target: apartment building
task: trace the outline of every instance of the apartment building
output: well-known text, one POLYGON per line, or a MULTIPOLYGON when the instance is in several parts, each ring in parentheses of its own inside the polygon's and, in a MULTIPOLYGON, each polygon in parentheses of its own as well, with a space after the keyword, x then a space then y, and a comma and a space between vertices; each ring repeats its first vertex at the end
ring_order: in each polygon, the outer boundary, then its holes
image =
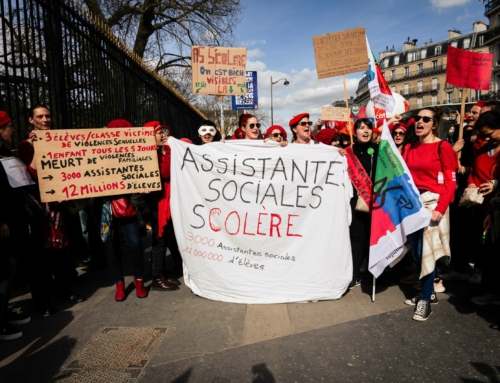
POLYGON ((498 94, 492 97, 499 99, 498 95, 500 94, 500 0, 484 0, 483 2, 485 6, 485 17, 487 17, 489 21, 489 25, 488 32, 485 38, 485 44, 489 48, 489 52, 493 54, 493 62, 491 84, 491 91, 498 94))
MULTIPOLYGON (((461 102, 461 90, 451 85, 446 83, 447 50, 449 45, 457 48, 486 53, 490 51, 486 44, 487 34, 487 25, 482 21, 475 21, 473 25, 472 33, 464 34, 457 30, 448 30, 448 40, 437 42, 428 41, 419 46, 416 39, 404 41, 402 51, 391 49, 380 53, 379 62, 382 72, 391 90, 404 96, 409 102, 410 110, 426 106, 461 102)), ((369 94, 366 77, 362 77, 359 83, 354 102, 362 106, 366 105, 369 100, 369 94)), ((466 103, 478 100, 482 93, 488 93, 488 91, 478 91, 467 89, 466 94, 466 103)))

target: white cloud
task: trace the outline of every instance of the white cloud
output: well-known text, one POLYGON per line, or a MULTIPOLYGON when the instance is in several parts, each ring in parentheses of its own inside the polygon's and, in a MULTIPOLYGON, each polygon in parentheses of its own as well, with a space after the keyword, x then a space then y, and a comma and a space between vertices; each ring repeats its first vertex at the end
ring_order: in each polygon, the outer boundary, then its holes
POLYGON ((456 21, 458 22, 462 22, 473 17, 467 10, 465 13, 457 17, 456 21))
POLYGON ((244 41, 239 44, 243 47, 245 47, 257 45, 264 45, 266 44, 266 40, 265 39, 259 40, 253 39, 255 40, 244 41))
POLYGON ((431 3, 433 7, 439 9, 437 10, 442 10, 446 8, 449 8, 457 6, 462 6, 468 3, 469 3, 470 0, 431 0, 431 3))
POLYGON ((254 48, 256 49, 247 50, 247 58, 249 59, 253 59, 265 56, 265 53, 258 48, 254 48))

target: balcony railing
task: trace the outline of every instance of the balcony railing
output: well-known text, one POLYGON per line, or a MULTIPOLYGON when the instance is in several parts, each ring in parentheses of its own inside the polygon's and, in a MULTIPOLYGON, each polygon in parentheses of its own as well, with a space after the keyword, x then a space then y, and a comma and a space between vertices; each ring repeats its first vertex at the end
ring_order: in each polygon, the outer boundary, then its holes
POLYGON ((500 5, 500 1, 498 0, 486 0, 488 1, 484 1, 485 5, 485 14, 489 12, 495 8, 500 5))
POLYGON ((404 89, 401 92, 402 95, 405 96, 417 94, 422 93, 437 91, 439 90, 439 84, 431 84, 433 85, 419 86, 414 88, 404 89))
POLYGON ((402 74, 394 76, 386 76, 386 79, 388 83, 392 83, 401 80, 412 79, 410 78, 426 76, 432 74, 442 72, 446 70, 446 65, 438 65, 433 67, 402 74))

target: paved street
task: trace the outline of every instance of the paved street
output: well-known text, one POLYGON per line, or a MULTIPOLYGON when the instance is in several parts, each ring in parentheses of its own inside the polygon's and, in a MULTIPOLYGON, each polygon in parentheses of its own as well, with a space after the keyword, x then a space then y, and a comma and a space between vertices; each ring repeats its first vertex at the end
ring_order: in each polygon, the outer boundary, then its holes
MULTIPOLYGON (((402 303, 416 292, 410 287, 397 285, 398 273, 392 273, 387 280, 388 287, 379 291, 375 304, 370 301, 370 281, 368 275, 365 286, 350 291, 341 300, 302 304, 260 305, 242 305, 211 301, 195 296, 184 284, 177 292, 150 292, 148 299, 138 299, 132 289, 132 278, 127 276, 129 296, 123 304, 113 301, 114 287, 109 284, 108 269, 84 274, 85 282, 76 287, 90 299, 75 306, 59 304, 63 311, 49 317, 33 315, 31 323, 22 326, 24 337, 15 341, 0 343, 0 382, 120 382, 369 382, 373 381, 392 382, 412 381, 425 382, 500 382, 500 332, 488 328, 489 320, 500 313, 488 307, 478 309, 469 301, 471 290, 464 282, 445 282, 447 293, 439 294, 439 304, 433 307, 433 314, 425 324, 411 320, 413 308, 402 303)), ((30 295, 19 290, 13 306, 30 308, 30 295)))

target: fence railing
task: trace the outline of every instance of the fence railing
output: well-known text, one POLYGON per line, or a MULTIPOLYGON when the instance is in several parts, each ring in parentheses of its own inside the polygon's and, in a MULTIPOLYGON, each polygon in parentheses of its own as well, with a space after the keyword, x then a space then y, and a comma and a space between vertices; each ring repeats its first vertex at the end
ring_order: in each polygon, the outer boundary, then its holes
POLYGON ((200 122, 205 116, 179 94, 173 87, 150 69, 104 26, 97 24, 88 12, 72 0, 2 0, 0 6, 0 109, 7 111, 13 117, 17 140, 26 138, 28 129, 28 109, 37 104, 46 104, 51 110, 54 128, 101 127, 112 119, 123 118, 131 121, 134 126, 142 126, 146 121, 157 120, 172 127, 179 137, 195 137, 200 122))

